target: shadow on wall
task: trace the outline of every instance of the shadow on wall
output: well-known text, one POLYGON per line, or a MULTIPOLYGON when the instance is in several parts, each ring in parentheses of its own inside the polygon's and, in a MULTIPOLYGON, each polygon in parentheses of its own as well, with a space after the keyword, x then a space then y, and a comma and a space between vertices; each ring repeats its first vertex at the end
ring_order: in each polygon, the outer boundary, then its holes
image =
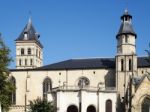
POLYGON ((116 80, 115 70, 109 70, 107 74, 105 76, 105 87, 116 87, 116 82, 115 84, 116 80))
POLYGON ((114 69, 115 67, 115 59, 113 58, 109 58, 111 59, 105 58, 107 59, 101 59, 101 65, 104 65, 102 66, 106 68, 110 68, 114 69))
POLYGON ((125 105, 121 100, 120 95, 118 95, 117 98, 117 103, 116 112, 125 112, 125 105))

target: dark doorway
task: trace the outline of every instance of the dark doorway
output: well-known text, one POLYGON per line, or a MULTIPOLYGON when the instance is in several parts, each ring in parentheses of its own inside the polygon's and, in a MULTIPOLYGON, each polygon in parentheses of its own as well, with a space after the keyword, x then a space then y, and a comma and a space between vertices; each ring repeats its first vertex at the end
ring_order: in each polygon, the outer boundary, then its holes
POLYGON ((107 100, 106 103, 106 112, 112 112, 112 101, 111 100, 107 100))
POLYGON ((89 107, 88 105, 87 112, 96 112, 96 108, 92 105, 90 105, 89 107))
POLYGON ((142 111, 140 112, 150 112, 150 99, 149 98, 145 98, 142 104, 142 109, 141 107, 142 111))
POLYGON ((67 112, 78 112, 78 110, 77 106, 73 105, 71 105, 67 108, 67 112))

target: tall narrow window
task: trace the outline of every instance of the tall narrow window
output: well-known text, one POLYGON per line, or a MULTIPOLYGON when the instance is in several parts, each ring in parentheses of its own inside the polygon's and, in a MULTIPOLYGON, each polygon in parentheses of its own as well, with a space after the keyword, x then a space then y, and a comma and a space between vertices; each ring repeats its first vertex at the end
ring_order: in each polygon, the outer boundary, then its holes
POLYGON ((112 101, 111 100, 107 100, 106 103, 106 107, 105 105, 106 111, 107 112, 112 112, 112 101))
POLYGON ((25 49, 21 48, 21 55, 24 55, 24 50, 25 49))
POLYGON ((52 87, 51 80, 48 78, 46 78, 43 83, 43 98, 47 98, 47 93, 51 91, 52 87))
POLYGON ((34 60, 30 59, 30 65, 33 65, 33 61, 34 60))
POLYGON ((38 49, 36 49, 36 55, 38 58, 38 49))
POLYGON ((124 61, 125 60, 121 59, 121 71, 125 70, 124 69, 124 61))
POLYGON ((28 55, 31 55, 31 48, 28 48, 28 55))
POLYGON ((40 50, 39 52, 39 59, 40 57, 40 50))
POLYGON ((125 35, 125 43, 128 43, 128 35, 125 35))
POLYGON ((22 63, 21 59, 19 59, 19 60, 19 64, 21 67, 22 63))
MULTIPOLYGON (((13 91, 10 96, 10 99, 12 104, 16 104, 16 91, 13 91)), ((16 86, 16 81, 14 77, 12 77, 11 76, 10 81, 15 88, 16 86)))
POLYGON ((129 60, 129 71, 133 70, 132 69, 132 62, 130 58, 129 60))
POLYGON ((27 59, 25 59, 25 67, 27 64, 27 59))

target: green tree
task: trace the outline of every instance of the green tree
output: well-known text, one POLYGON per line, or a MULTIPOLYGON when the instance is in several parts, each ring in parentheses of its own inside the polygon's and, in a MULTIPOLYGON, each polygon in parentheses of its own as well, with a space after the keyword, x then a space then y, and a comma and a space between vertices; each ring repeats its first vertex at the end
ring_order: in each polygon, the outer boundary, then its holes
POLYGON ((11 99, 10 101, 11 95, 12 93, 15 89, 14 85, 8 80, 9 75, 9 71, 8 66, 12 60, 9 56, 9 54, 10 50, 7 48, 2 40, 1 35, 0 36, 0 101, 2 109, 2 112, 7 111, 8 111, 10 106, 11 106, 11 99))
POLYGON ((55 108, 56 109, 53 103, 54 102, 49 102, 45 99, 37 98, 36 100, 32 101, 30 101, 30 106, 29 104, 30 108, 30 112, 55 112, 55 108))

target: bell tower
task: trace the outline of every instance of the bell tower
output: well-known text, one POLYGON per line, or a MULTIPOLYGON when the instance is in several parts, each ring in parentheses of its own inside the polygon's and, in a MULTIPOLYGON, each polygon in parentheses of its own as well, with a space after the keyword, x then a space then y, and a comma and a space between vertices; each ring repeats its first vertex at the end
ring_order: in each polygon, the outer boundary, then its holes
POLYGON ((119 94, 121 99, 123 100, 125 95, 126 90, 128 86, 129 81, 129 77, 135 75, 136 75, 137 71, 137 64, 136 47, 136 40, 137 36, 135 32, 134 31, 132 24, 132 17, 128 12, 126 9, 124 13, 121 17, 121 21, 122 20, 120 28, 118 34, 116 36, 117 42, 117 46, 116 63, 116 86, 118 93, 119 94))
POLYGON ((31 69, 42 66, 43 64, 43 50, 42 52, 43 47, 39 39, 40 35, 36 32, 32 24, 31 18, 29 18, 29 20, 27 24, 21 33, 19 37, 15 40, 16 44, 16 68, 19 69, 31 69))

